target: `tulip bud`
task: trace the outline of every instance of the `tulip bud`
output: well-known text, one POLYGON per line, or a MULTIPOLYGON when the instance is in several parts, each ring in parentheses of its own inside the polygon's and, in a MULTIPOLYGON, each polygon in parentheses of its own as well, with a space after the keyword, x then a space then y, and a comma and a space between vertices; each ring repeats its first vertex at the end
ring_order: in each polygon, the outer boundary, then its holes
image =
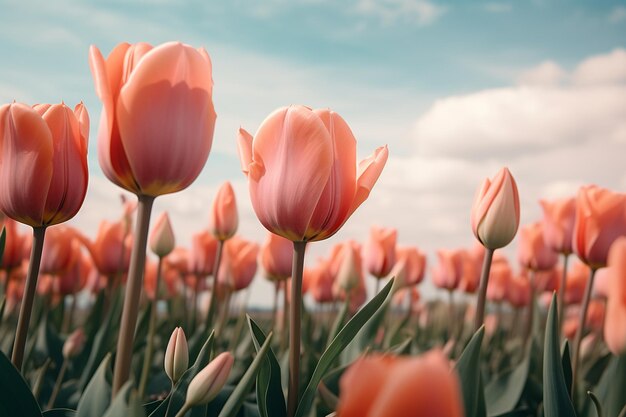
POLYGON ((607 279, 608 281, 608 296, 606 308, 606 316, 604 328, 604 337, 609 350, 616 355, 623 355, 626 351, 626 328, 623 323, 626 317, 626 237, 619 237, 612 245, 608 257, 607 279))
POLYGON ((358 286, 363 279, 361 256, 360 255, 360 249, 357 243, 352 241, 350 241, 345 243, 341 252, 341 262, 336 279, 336 283, 340 288, 346 292, 349 292, 358 286))
POLYGON ((507 168, 503 168, 492 181, 486 179, 476 195, 471 212, 471 221, 473 232, 482 245, 489 249, 496 249, 501 248, 509 244, 515 236, 519 225, 520 215, 519 197, 516 182, 507 168))
POLYGON ((235 194, 230 182, 225 182, 220 188, 212 204, 209 221, 212 234, 219 240, 227 240, 235 234, 238 226, 238 215, 235 194))
POLYGON ((78 328, 72 333, 69 336, 66 340, 63 346, 62 351, 63 356, 65 359, 69 359, 78 355, 82 350, 84 346, 86 337, 82 328, 78 328))
POLYGON ((164 364, 165 372, 174 384, 179 380, 188 367, 189 358, 188 349, 186 338, 183 330, 181 327, 177 327, 173 332, 168 343, 165 355, 164 364))
POLYGON ((225 384, 234 363, 234 356, 229 352, 223 352, 214 359, 201 371, 195 376, 189 384, 185 403, 191 406, 207 404, 217 396, 225 384))
POLYGON ((163 212, 157 220, 152 232, 150 239, 150 248, 160 259, 166 256, 175 248, 175 239, 172 227, 167 212, 163 212))

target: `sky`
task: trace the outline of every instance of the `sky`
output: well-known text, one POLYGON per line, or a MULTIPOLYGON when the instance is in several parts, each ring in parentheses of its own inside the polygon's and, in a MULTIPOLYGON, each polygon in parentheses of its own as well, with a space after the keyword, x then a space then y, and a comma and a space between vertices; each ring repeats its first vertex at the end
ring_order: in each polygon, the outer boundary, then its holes
MULTIPOLYGON (((418 246, 427 252, 432 267, 436 248, 468 247, 476 243, 468 223, 473 196, 480 182, 506 165, 514 175, 520 192, 522 224, 540 219, 538 199, 574 195, 579 185, 593 183, 624 193, 626 185, 626 1, 482 1, 453 2, 421 0, 294 0, 174 1, 170 0, 112 1, 56 1, 0 0, 0 102, 53 103, 64 100, 69 106, 83 100, 92 119, 89 149, 90 184, 82 211, 70 222, 93 237, 101 220, 120 216, 119 189, 105 178, 97 162, 97 128, 101 109, 88 65, 88 47, 95 44, 106 57, 117 43, 146 41, 154 45, 175 40, 207 49, 213 62, 214 102, 218 116, 211 154, 200 177, 185 191, 156 199, 153 220, 160 211, 168 210, 180 244, 188 245, 192 234, 206 227, 211 200, 223 181, 232 181, 240 211, 240 235, 262 243, 266 233, 251 208, 245 177, 241 174, 236 147, 236 132, 240 126, 254 133, 264 118, 277 108, 291 104, 334 109, 349 123, 357 140, 360 159, 385 143, 389 146, 389 161, 371 195, 334 238, 309 245, 307 265, 329 252, 332 245, 349 238, 364 242, 372 225, 398 228, 400 244, 418 246)), ((258 276, 250 293, 251 304, 265 307, 272 302, 272 287, 258 276)), ((504 251, 515 261, 515 241, 504 251)))

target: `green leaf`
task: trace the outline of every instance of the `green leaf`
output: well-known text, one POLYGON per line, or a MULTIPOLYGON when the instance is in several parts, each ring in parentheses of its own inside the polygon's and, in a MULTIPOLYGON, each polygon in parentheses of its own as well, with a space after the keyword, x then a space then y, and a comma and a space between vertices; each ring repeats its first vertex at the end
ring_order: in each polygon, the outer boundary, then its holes
POLYGON ((184 404, 186 397, 187 388, 192 379, 209 363, 210 357, 214 342, 214 332, 211 333, 198 354, 193 366, 184 373, 172 391, 166 398, 150 415, 150 417, 174 417, 184 404))
POLYGON ((610 377, 610 383, 608 387, 607 398, 605 403, 606 409, 606 417, 612 417, 617 416, 626 404, 626 355, 622 355, 616 358, 616 364, 610 377))
POLYGON ((34 417, 41 416, 41 411, 26 382, 21 375, 4 354, 0 351, 0 416, 23 417, 34 417))
POLYGON ((246 397, 255 381, 256 375, 265 359, 270 346, 270 344, 273 333, 270 332, 261 348, 236 387, 224 405, 218 417, 235 417, 242 405, 246 397))
MULTIPOLYGON (((276 357, 271 348, 267 352, 266 357, 262 364, 257 376, 256 385, 256 392, 259 411, 262 417, 283 417, 287 415, 285 401, 282 389, 281 374, 281 369, 276 357)), ((262 330, 250 316, 247 316, 249 326, 255 348, 258 354, 262 344, 266 341, 266 337, 262 330)))
POLYGON ((52 409, 45 411, 42 413, 42 417, 75 417, 76 415, 76 411, 74 410, 63 408, 58 408, 56 409, 52 409))
POLYGON ((577 417, 568 392, 559 347, 559 340, 558 321, 556 312, 557 308, 556 294, 554 293, 547 317, 544 345, 543 374, 543 404, 545 417, 577 417))
POLYGON ((37 353, 45 358, 51 358, 59 369, 60 367, 64 359, 63 360, 62 350, 64 342, 52 327, 48 319, 48 315, 44 315, 38 327, 38 335, 35 344, 35 349, 37 353))
POLYGON ((573 377, 572 372, 571 359, 569 345, 569 343, 566 339, 563 345, 561 359, 567 391, 571 393, 572 379, 573 377))
POLYGON ((461 383, 462 393, 466 417, 484 417, 478 412, 486 406, 480 404, 481 392, 480 393, 481 379, 480 360, 481 346, 485 331, 483 325, 472 337, 459 358, 456 364, 455 368, 458 372, 461 383))
POLYGON ((112 392, 110 383, 108 382, 112 376, 110 365, 111 355, 107 354, 94 375, 88 384, 78 404, 76 417, 87 417, 102 416, 109 406, 112 392))
POLYGON ((411 351, 412 343, 413 339, 409 337, 402 342, 396 345, 389 348, 388 351, 389 352, 395 355, 410 355, 411 351))
POLYGON ((330 346, 331 343, 334 339, 342 327, 345 321, 346 317, 348 313, 349 306, 347 302, 344 302, 341 308, 334 321, 328 336, 326 344, 326 347, 330 346))
POLYGON ((587 390, 587 394, 592 401, 595 407, 596 411, 598 417, 603 417, 603 410, 599 400, 593 392, 587 390))
POLYGON ((101 326, 97 332, 92 345, 90 354, 80 379, 79 385, 84 389, 94 373, 99 363, 100 364, 107 353, 113 349, 118 335, 118 329, 121 313, 122 302, 121 287, 118 291, 114 292, 113 299, 108 313, 101 326))
POLYGON ((512 411, 518 403, 522 395, 529 371, 530 359, 529 355, 525 355, 521 362, 514 368, 505 372, 489 382, 485 388, 485 395, 487 410, 489 416, 494 416, 506 413, 512 411))
POLYGON ((132 386, 132 381, 127 381, 122 387, 106 411, 103 417, 119 417, 128 415, 128 400, 132 386))
POLYGON ((306 416, 315 398, 317 387, 327 371, 342 351, 354 338, 359 331, 387 300, 395 279, 391 279, 380 292, 352 317, 352 319, 344 326, 321 356, 318 364, 315 369, 311 378, 303 393, 302 397, 298 405, 295 416, 300 417, 306 416))

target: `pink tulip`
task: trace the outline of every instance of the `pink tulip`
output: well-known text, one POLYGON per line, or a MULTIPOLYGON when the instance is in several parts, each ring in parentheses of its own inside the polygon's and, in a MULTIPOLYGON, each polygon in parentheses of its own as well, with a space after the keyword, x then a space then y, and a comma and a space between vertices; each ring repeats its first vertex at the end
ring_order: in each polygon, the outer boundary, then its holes
POLYGON ((175 236, 167 212, 163 212, 157 220, 152 230, 149 243, 150 244, 150 248, 158 257, 163 258, 173 251, 175 246, 175 236))
POLYGON ((258 244, 246 240, 236 236, 225 241, 224 248, 223 264, 219 267, 218 278, 219 282, 229 287, 231 291, 239 291, 249 286, 256 273, 259 248, 258 244))
POLYGON ((58 286, 57 291, 63 296, 77 293, 86 285, 88 276, 89 276, 93 268, 93 264, 89 256, 81 251, 80 248, 75 246, 74 250, 78 252, 76 260, 71 268, 58 276, 58 286))
POLYGON ((64 222, 74 217, 82 205, 86 193, 88 180, 87 157, 87 147, 89 124, 87 112, 82 103, 77 105, 74 112, 64 104, 42 104, 31 107, 18 103, 0 106, 0 137, 2 141, 0 145, 0 209, 8 216, 20 222, 35 227, 46 226, 64 222))
POLYGON ((351 240, 345 242, 342 246, 342 250, 337 255, 339 261, 336 278, 335 279, 336 294, 345 293, 349 293, 358 287, 364 280, 362 267, 361 250, 360 245, 355 241, 351 240))
POLYGON ((516 308, 526 307, 530 303, 531 293, 531 289, 529 279, 525 276, 521 275, 516 277, 512 277, 508 282, 507 289, 507 299, 512 306, 516 308))
POLYGON ((211 148, 216 117, 212 100, 212 65, 207 52, 202 48, 198 49, 176 42, 169 42, 156 47, 143 43, 134 44, 122 43, 116 46, 106 60, 95 46, 90 47, 89 61, 97 93, 103 104, 99 131, 98 150, 99 162, 106 176, 117 185, 138 195, 155 196, 179 191, 190 185, 200 173, 207 159, 211 148))
POLYGON ((366 267, 369 273, 378 279, 386 277, 391 271, 396 261, 396 252, 397 230, 393 228, 383 228, 375 226, 371 228, 369 239, 364 246, 363 255, 366 267))
POLYGON ((544 218, 543 222, 544 226, 544 236, 546 244, 554 251, 565 254, 570 254, 572 251, 572 239, 576 214, 576 199, 572 197, 559 199, 550 201, 546 200, 539 200, 544 212, 544 218))
POLYGON ((272 281, 279 281, 284 280, 290 277, 292 272, 293 243, 283 237, 270 232, 260 250, 260 262, 267 278, 272 281))
POLYGON ((292 106, 275 110, 260 126, 254 138, 241 128, 239 134, 239 153, 243 171, 248 177, 250 194, 254 210, 261 223, 270 231, 293 241, 315 241, 325 239, 335 234, 360 204, 365 201, 383 169, 388 156, 387 147, 378 148, 373 155, 362 161, 357 168, 356 157, 356 141, 347 123, 336 113, 330 110, 312 110, 303 106, 292 106))
POLYGON ((583 299, 584 292, 590 275, 589 267, 581 261, 577 261, 568 269, 567 273, 566 284, 564 297, 566 304, 579 304, 583 299))
POLYGON ((606 309, 606 319, 604 329, 604 338, 611 352, 618 356, 626 353, 626 310, 626 237, 620 237, 613 243, 608 257, 607 282, 609 288, 606 309))
POLYGON ((214 266, 218 243, 217 239, 208 231, 203 231, 192 235, 192 241, 191 250, 189 254, 189 272, 199 276, 207 276, 212 274, 214 266))
POLYGON ((485 247, 492 250, 506 246, 512 241, 518 229, 520 217, 519 197, 515 180, 507 168, 502 168, 493 180, 485 179, 474 200, 471 215, 471 225, 475 236, 485 247))
POLYGON ((389 274, 396 279, 397 286, 402 287, 406 286, 410 287, 420 283, 423 279, 426 267, 426 256, 418 249, 414 247, 398 247, 396 253, 397 261, 389 274))
POLYGON ((512 271, 510 265, 505 257, 496 255, 491 266, 487 290, 487 299, 494 302, 502 302, 506 298, 509 285, 509 283, 512 279, 512 271))
POLYGON ((434 285, 440 288, 450 290, 456 289, 459 284, 463 272, 462 267, 462 252, 458 250, 450 250, 442 249, 437 251, 438 262, 432 270, 432 277, 434 285))
POLYGON ((9 271, 20 266, 25 259, 28 259, 28 255, 31 235, 20 233, 18 229, 18 223, 14 220, 6 216, 3 221, 3 226, 6 231, 6 235, 5 246, 0 267, 5 270, 9 271))
POLYGON ((520 264, 525 268, 536 271, 541 270, 548 270, 553 268, 558 262, 558 255, 554 250, 547 246, 544 236, 544 228, 542 222, 538 222, 523 226, 520 230, 520 236, 518 248, 518 256, 520 264))
POLYGON ((458 288, 463 291, 471 294, 477 291, 480 281, 480 277, 484 254, 484 247, 479 244, 474 248, 480 248, 480 250, 465 250, 461 251, 462 261, 462 275, 458 287, 458 288))
POLYGON ((580 259, 593 269, 597 269, 606 265, 609 248, 614 241, 620 236, 626 235, 626 194, 620 194, 595 186, 591 185, 581 187, 578 192, 576 203, 576 219, 573 237, 573 249, 580 259))
POLYGON ((78 238, 84 244, 91 254, 94 264, 100 274, 109 277, 113 277, 118 274, 127 272, 130 261, 130 251, 132 244, 132 237, 126 234, 123 222, 110 222, 105 220, 100 223, 96 238, 93 242, 81 234, 78 234, 78 238))
POLYGON ((230 182, 225 182, 220 188, 212 204, 209 221, 209 227, 214 236, 219 240, 223 241, 230 238, 236 233, 238 225, 238 215, 235 194, 230 182))
POLYGON ((66 273, 76 262, 80 253, 80 244, 76 236, 74 229, 63 225, 59 225, 48 229, 41 260, 40 271, 43 274, 50 274, 54 275, 66 273))
POLYGON ((305 272, 305 276, 309 275, 310 277, 309 293, 314 300, 319 303, 326 303, 333 302, 335 299, 333 292, 333 286, 335 278, 332 274, 329 267, 329 260, 320 260, 316 266, 305 272))

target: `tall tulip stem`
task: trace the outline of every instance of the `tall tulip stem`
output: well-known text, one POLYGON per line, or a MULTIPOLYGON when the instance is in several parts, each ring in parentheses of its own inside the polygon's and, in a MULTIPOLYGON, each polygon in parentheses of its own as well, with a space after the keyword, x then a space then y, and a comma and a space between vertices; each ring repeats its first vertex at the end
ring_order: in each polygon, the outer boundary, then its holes
POLYGON ((563 322, 563 316, 565 309, 566 305, 565 300, 565 292, 567 280, 567 271, 569 254, 563 254, 563 268, 561 280, 559 287, 558 294, 558 317, 559 333, 561 333, 562 326, 563 322))
POLYGON ((580 311, 579 322, 574 341, 573 349, 572 374, 571 398, 574 399, 576 391, 577 373, 580 360, 580 347, 582 338, 584 333, 587 313, 590 301, 596 269, 592 268, 586 286, 580 311))
POLYGON ((129 272, 125 293, 114 370, 112 392, 114 398, 129 377, 131 366, 134 335, 137 319, 143 280, 146 256, 146 250, 150 218, 154 197, 150 196, 138 196, 138 214, 130 261, 129 272))
POLYGON ((17 369, 21 371, 24 356, 24 352, 28 330, 34 299, 37 283, 45 235, 46 226, 33 227, 33 240, 30 258, 23 298, 20 310, 12 354, 12 363, 17 369))
POLYGON ((289 325, 290 329, 289 336, 289 379, 288 402, 287 410, 288 412, 288 417, 293 417, 295 414, 299 398, 300 351, 302 291, 302 283, 306 242, 294 242, 294 249, 292 269, 291 294, 291 298, 289 308, 289 325))
POLYGON ((486 297, 488 282, 493 255, 495 250, 486 248, 485 253, 481 275, 479 292, 477 302, 477 307, 475 319, 475 332, 483 325, 485 309, 486 297))
POLYGON ((213 282, 211 290, 211 296, 210 303, 206 320, 205 327, 209 333, 213 322, 217 306, 218 276, 221 260, 223 248, 225 240, 219 239, 218 243, 214 262, 213 273, 213 282))

